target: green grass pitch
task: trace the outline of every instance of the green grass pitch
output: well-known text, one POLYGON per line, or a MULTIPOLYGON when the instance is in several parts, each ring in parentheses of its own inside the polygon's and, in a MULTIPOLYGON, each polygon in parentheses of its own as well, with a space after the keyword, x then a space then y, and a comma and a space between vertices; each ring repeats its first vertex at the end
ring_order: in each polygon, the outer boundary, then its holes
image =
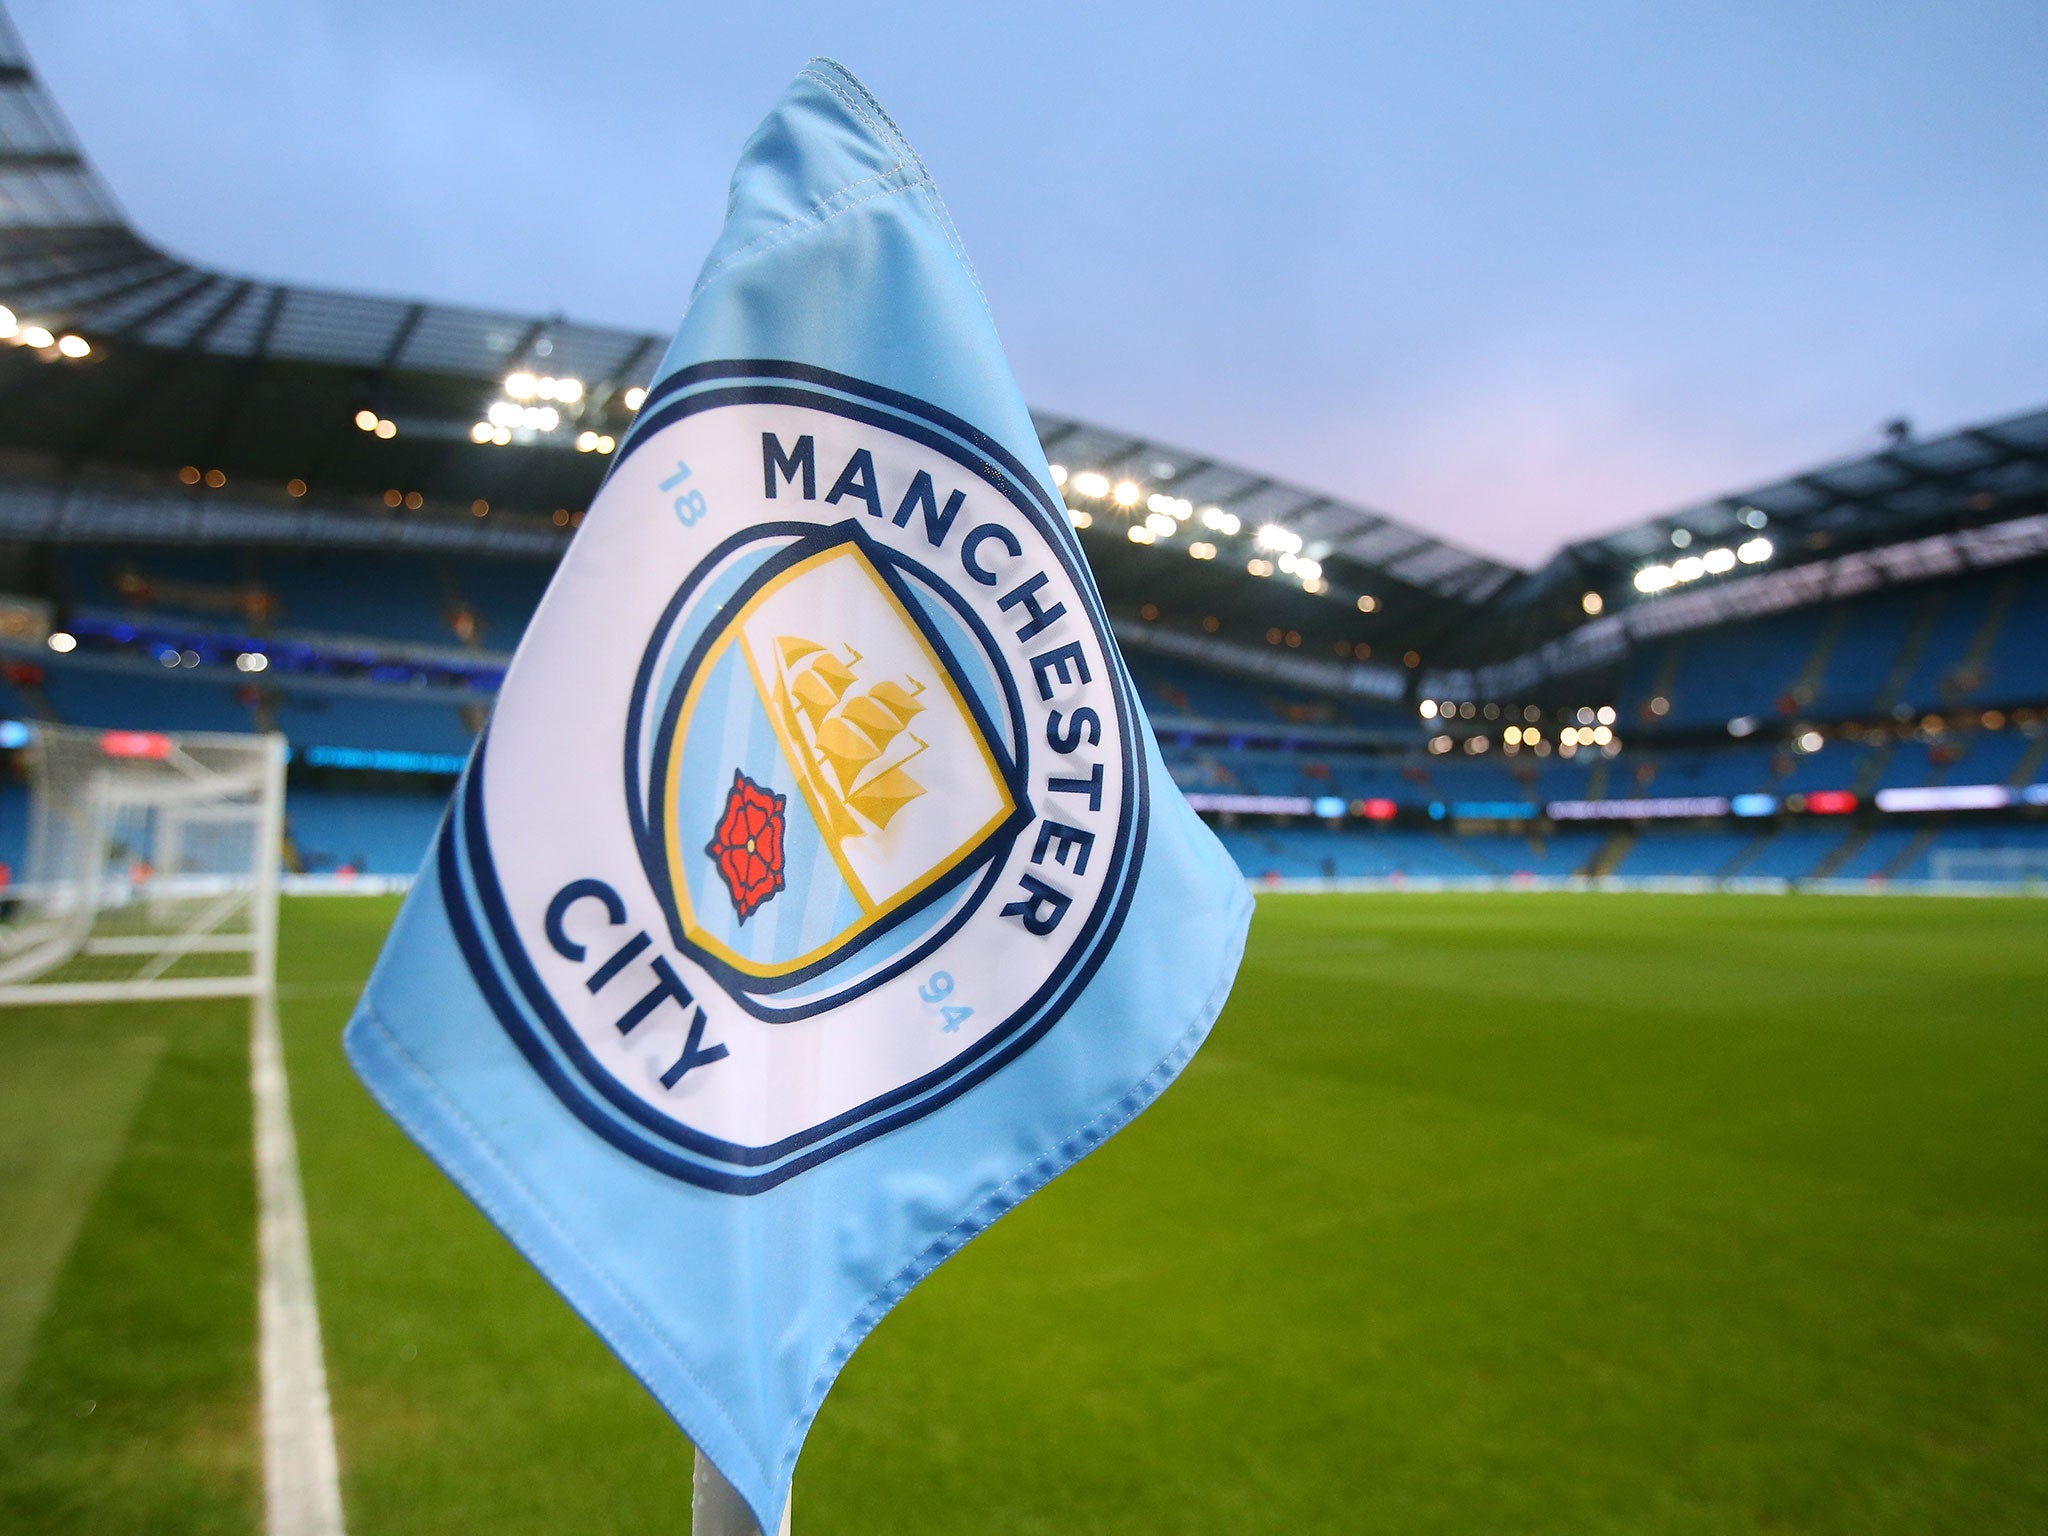
MULTIPOLYGON (((1154 1111, 969 1247, 886 1320, 828 1399, 797 1475, 798 1532, 1041 1533, 1980 1533, 2048 1531, 2048 903, 1591 895, 1265 897, 1238 989, 1210 1044, 1154 1111)), ((259 1520, 246 1020, 240 1008, 196 1006, 0 1013, 0 1531, 251 1532, 259 1520)), ((367 1099, 336 1040, 393 910, 381 900, 288 902, 284 1021, 351 1527, 356 1536, 687 1531, 689 1448, 623 1370, 367 1099)))

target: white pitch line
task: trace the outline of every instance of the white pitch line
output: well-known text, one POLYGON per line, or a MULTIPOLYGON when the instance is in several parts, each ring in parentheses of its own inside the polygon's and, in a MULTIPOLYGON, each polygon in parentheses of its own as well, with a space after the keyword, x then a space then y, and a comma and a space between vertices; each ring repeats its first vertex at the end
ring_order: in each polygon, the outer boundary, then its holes
POLYGON ((259 1343, 267 1536, 344 1536, 337 1454, 325 1374, 307 1225, 274 995, 263 991, 253 999, 251 1050, 259 1208, 259 1343))

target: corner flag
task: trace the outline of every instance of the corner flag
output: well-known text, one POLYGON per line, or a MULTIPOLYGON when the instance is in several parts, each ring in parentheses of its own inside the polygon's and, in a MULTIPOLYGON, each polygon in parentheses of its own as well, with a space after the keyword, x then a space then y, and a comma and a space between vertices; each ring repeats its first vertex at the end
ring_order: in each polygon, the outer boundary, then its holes
POLYGON ((970 267, 924 166, 874 99, 835 63, 804 69, 742 152, 726 218, 671 351, 518 649, 495 710, 345 1038, 351 1061, 381 1103, 592 1325, 773 1532, 808 1424, 853 1348, 910 1287, 989 1223, 1123 1126, 1168 1084, 1206 1036, 1235 974, 1250 911, 1245 883, 1168 778, 970 267))

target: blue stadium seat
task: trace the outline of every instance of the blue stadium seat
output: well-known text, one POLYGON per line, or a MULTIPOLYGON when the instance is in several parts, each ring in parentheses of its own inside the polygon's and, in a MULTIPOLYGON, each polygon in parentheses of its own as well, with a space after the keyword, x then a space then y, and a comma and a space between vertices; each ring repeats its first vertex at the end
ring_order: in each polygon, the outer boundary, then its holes
POLYGON ((1664 830, 1648 830, 1633 844, 1614 873, 1632 877, 1691 876, 1713 877, 1731 864, 1752 840, 1751 834, 1736 831, 1664 830))
POLYGON ((1873 712, 1879 696, 1890 680, 1924 593, 1916 588, 1895 588, 1861 597, 1848 604, 1844 622, 1812 703, 1803 711, 1811 718, 1826 720, 1865 717, 1873 712))
POLYGON ((277 624, 282 629, 390 638, 453 647, 460 642, 447 620, 448 595, 434 570, 420 559, 378 554, 340 554, 328 552, 319 555, 271 554, 264 559, 265 580, 279 601, 277 624))
POLYGON ((383 694, 301 691, 285 693, 275 712, 276 724, 297 749, 317 745, 448 754, 466 754, 474 738, 454 706, 442 699, 416 699, 394 688, 383 694))
POLYGON ((500 652, 513 651, 542 596, 552 572, 549 568, 525 561, 492 561, 467 564, 456 579, 456 587, 483 624, 477 641, 484 649, 500 652))
POLYGON ((61 722, 89 727, 170 731, 247 732, 254 729, 252 710, 240 700, 240 687, 181 669, 174 676, 143 671, 104 671, 76 665, 48 667, 42 690, 61 722))
POLYGON ((1900 696, 1899 705, 1918 711, 1940 709, 1955 702, 1949 686, 1982 625, 1991 589, 1989 580, 1982 576, 1956 582, 1935 593, 1942 605, 1900 696))
POLYGON ((1660 723, 1665 729, 1715 727, 1741 715, 1773 716, 1800 712, 1787 698, 1818 643, 1825 623, 1825 610, 1810 607, 1683 637, 1678 668, 1668 694, 1672 708, 1660 723))
POLYGON ((1981 704, 2020 704, 2038 702, 2048 690, 2044 685, 2044 669, 2048 669, 2048 574, 2038 568, 2028 573, 2017 597, 2007 613, 1985 663, 1983 682, 1967 696, 1981 704))
POLYGON ((421 863, 445 806, 445 796, 414 793, 376 793, 303 788, 293 790, 288 801, 288 833, 308 872, 331 872, 346 864, 363 874, 412 875, 421 863))

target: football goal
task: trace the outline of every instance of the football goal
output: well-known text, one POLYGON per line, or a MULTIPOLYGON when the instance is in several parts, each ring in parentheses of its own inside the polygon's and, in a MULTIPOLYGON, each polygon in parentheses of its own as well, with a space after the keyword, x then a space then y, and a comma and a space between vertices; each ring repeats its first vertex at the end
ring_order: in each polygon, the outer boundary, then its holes
POLYGON ((37 723, 20 755, 26 773, 26 848, 20 864, 0 881, 0 1003, 87 1002, 263 994, 274 982, 278 882, 282 842, 285 751, 282 736, 105 731, 37 723))
POLYGON ((2023 886, 2048 883, 2048 848, 2034 847, 1937 849, 1930 855, 1929 872, 1933 881, 1949 883, 2006 883, 2023 886))

